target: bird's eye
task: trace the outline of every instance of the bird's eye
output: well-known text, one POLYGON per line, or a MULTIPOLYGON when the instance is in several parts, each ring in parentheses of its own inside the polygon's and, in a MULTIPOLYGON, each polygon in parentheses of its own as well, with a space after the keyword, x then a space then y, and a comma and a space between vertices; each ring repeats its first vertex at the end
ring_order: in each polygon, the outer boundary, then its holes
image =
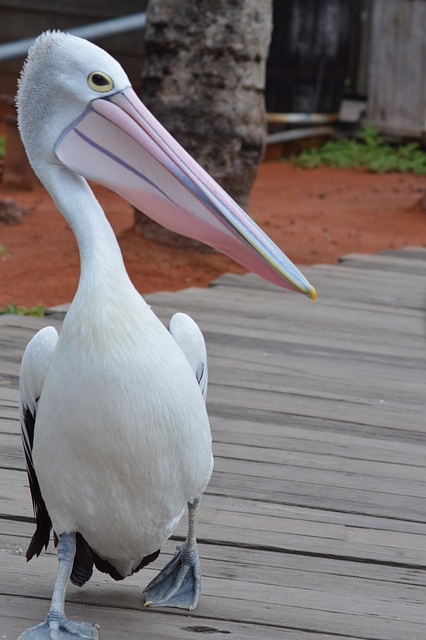
POLYGON ((97 71, 91 73, 88 78, 88 84, 91 89, 97 92, 106 92, 112 90, 114 86, 114 84, 112 80, 109 76, 102 72, 97 71))

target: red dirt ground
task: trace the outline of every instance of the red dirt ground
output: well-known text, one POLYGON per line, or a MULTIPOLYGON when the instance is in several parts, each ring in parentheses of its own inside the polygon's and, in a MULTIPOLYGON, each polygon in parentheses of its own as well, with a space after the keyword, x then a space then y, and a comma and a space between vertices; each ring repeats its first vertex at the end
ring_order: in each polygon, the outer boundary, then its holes
MULTIPOLYGON (((324 168, 306 170, 276 161, 262 163, 252 194, 249 210, 255 219, 294 262, 300 265, 321 262, 334 263, 343 254, 353 251, 371 253, 388 248, 400 248, 408 244, 422 246, 426 244, 426 212, 420 204, 426 186, 424 177, 407 174, 379 175, 356 170, 335 170, 324 168)), ((10 225, 0 222, 0 307, 7 304, 34 305, 40 302, 53 305, 71 301, 77 285, 79 264, 75 240, 66 223, 56 210, 48 195, 40 188, 30 192, 7 190, 0 184, 0 198, 12 198, 17 204, 30 209, 20 224, 10 225)), ((137 235, 133 229, 133 210, 117 196, 103 189, 95 190, 118 237, 129 273, 135 285, 142 293, 158 290, 175 290, 192 286, 207 286, 214 278, 227 271, 240 272, 245 271, 227 258, 218 254, 164 246, 137 235)))

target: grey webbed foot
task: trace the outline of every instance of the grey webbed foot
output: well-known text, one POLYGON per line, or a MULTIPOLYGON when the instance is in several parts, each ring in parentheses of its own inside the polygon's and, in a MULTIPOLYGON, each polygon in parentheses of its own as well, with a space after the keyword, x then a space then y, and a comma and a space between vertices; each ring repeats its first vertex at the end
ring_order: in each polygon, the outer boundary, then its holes
POLYGON ((146 598, 145 605, 154 607, 169 606, 193 610, 197 606, 201 588, 201 571, 195 534, 197 509, 199 502, 199 498, 188 504, 189 514, 189 523, 187 540, 178 549, 173 558, 149 584, 145 590, 146 598))
POLYGON ((99 635, 96 627, 88 623, 71 621, 64 616, 53 615, 49 614, 46 621, 34 627, 28 629, 19 636, 18 640, 98 640, 99 635))
POLYGON ((201 584, 201 573, 198 555, 196 547, 190 550, 186 549, 186 542, 178 548, 173 558, 153 580, 149 584, 145 590, 146 598, 145 606, 151 606, 156 607, 165 606, 169 606, 193 610, 197 605, 199 597, 201 584))
POLYGON ((76 550, 76 538, 74 533, 68 533, 59 535, 59 545, 58 554, 59 568, 53 592, 51 606, 46 621, 34 627, 28 629, 19 636, 18 640, 97 640, 99 636, 96 627, 88 623, 71 621, 65 616, 64 609, 65 594, 67 583, 71 573, 76 550))

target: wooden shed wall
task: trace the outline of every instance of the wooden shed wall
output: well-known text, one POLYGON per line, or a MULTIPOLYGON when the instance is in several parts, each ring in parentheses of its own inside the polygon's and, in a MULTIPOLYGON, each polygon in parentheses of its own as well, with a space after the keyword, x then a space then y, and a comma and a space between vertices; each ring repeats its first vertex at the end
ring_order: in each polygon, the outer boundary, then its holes
MULTIPOLYGON (((0 43, 3 43, 35 36, 47 29, 57 29, 66 30, 70 28, 137 13, 145 10, 149 0, 69 0, 61 0, 55 3, 47 0, 0 0, 0 43)), ((136 31, 129 33, 96 40, 96 44, 106 49, 119 60, 129 74, 131 80, 135 87, 139 86, 144 51, 142 31, 136 31)), ((18 59, 0 62, 0 94, 14 94, 16 90, 16 82, 24 57, 18 59)))
POLYGON ((426 125, 426 0, 374 0, 372 19, 369 68, 368 105, 368 122, 382 130, 404 135, 420 136, 425 133, 426 125))

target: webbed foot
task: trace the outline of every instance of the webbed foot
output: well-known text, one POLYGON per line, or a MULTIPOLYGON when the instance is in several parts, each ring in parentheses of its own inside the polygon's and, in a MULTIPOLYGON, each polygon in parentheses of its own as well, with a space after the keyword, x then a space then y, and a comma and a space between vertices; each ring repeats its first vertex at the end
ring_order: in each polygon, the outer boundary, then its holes
POLYGON ((145 590, 146 597, 145 606, 157 607, 164 606, 168 606, 193 610, 197 605, 200 593, 201 585, 201 575, 200 564, 197 549, 194 544, 189 544, 187 540, 184 544, 179 547, 173 558, 153 580, 149 584, 145 590))
POLYGON ((46 621, 34 627, 28 629, 19 636, 18 640, 98 640, 99 636, 96 626, 83 622, 76 622, 68 619, 64 613, 64 606, 66 586, 71 573, 76 550, 76 538, 74 533, 64 533, 59 536, 59 548, 58 552, 59 568, 53 593, 51 606, 46 621))
POLYGON ((34 627, 28 629, 19 636, 18 640, 98 640, 99 635, 96 627, 88 623, 72 621, 67 618, 63 615, 49 615, 46 621, 34 627))
POLYGON ((146 597, 145 606, 159 607, 164 606, 170 606, 192 610, 197 606, 201 588, 201 572, 195 532, 199 497, 188 503, 189 520, 188 525, 188 535, 186 541, 177 550, 173 558, 149 584, 145 590, 146 597))

